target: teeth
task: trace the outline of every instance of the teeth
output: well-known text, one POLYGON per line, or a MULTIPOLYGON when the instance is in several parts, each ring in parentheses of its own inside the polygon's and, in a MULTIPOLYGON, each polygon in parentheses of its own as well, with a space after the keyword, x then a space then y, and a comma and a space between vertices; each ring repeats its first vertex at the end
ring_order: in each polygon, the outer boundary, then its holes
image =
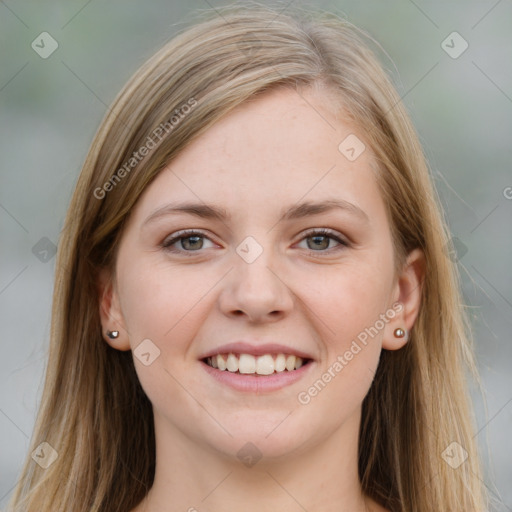
POLYGON ((218 369, 223 371, 226 370, 226 362, 223 356, 221 355, 217 355, 217 363, 218 369))
POLYGON ((277 372, 281 372, 285 370, 286 368, 286 358, 284 354, 278 354, 275 360, 275 371, 277 372))
POLYGON ((256 373, 260 375, 269 375, 274 373, 274 358, 270 355, 264 355, 258 357, 256 361, 256 373))
MULTIPOLYGON (((243 374, 250 374, 256 372, 256 360, 254 356, 247 354, 241 354, 239 358, 239 372, 243 374)), ((233 357, 237 357, 234 354, 233 357)))
MULTIPOLYGON (((229 354, 227 358, 227 361, 226 366, 228 371, 233 372, 237 372, 239 369, 239 362, 237 357, 233 354, 229 354)), ((243 373, 242 370, 241 373, 243 373)))
POLYGON ((249 354, 244 354, 236 355, 231 353, 229 354, 219 354, 208 358, 207 362, 211 367, 216 368, 222 371, 226 370, 233 373, 239 372, 241 374, 271 375, 275 372, 292 371, 303 366, 304 361, 301 357, 293 355, 278 354, 275 356, 268 354, 256 357, 249 354))

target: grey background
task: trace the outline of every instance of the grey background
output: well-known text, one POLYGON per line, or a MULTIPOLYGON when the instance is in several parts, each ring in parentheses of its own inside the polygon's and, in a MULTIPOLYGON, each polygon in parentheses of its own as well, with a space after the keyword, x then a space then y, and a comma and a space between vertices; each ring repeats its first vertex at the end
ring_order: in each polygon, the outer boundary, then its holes
MULTIPOLYGON (((0 150, 1 172, 0 205, 0 309, 1 313, 0 402, 0 507, 5 506, 26 456, 42 389, 48 343, 51 301, 55 263, 53 252, 76 179, 93 136, 110 102, 135 70, 179 29, 187 12, 225 3, 197 0, 185 4, 160 0, 139 1, 0 1, 0 150), (43 60, 30 45, 45 30, 60 44, 51 56, 43 60)), ((509 437, 512 430, 512 349, 510 338, 512 310, 511 245, 512 189, 511 156, 512 112, 512 4, 510 0, 470 1, 375 0, 359 2, 345 0, 294 3, 336 12, 371 33, 393 60, 384 60, 420 134, 455 241, 465 300, 474 326, 477 357, 488 409, 475 389, 472 393, 477 413, 478 439, 485 457, 486 481, 497 511, 512 511, 512 451, 509 437), (440 44, 455 30, 470 44, 467 50, 455 60, 446 53, 440 44)), ((288 3, 266 2, 285 10, 288 3)))

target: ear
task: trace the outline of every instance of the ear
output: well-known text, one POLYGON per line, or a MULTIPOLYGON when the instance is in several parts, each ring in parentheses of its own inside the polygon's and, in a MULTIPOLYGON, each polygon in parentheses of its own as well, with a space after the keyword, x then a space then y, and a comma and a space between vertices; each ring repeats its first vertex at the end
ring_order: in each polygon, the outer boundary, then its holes
POLYGON ((104 269, 100 272, 98 280, 99 300, 99 310, 103 337, 108 344, 114 348, 123 351, 130 350, 129 338, 124 323, 122 312, 120 306, 118 293, 111 274, 104 269), (107 331, 119 331, 118 338, 112 339, 107 335, 107 331))
POLYGON ((395 350, 402 348, 407 343, 410 332, 416 320, 420 309, 423 281, 425 273, 425 257, 422 249, 414 249, 408 256, 400 274, 398 275, 393 293, 395 307, 392 308, 398 313, 386 326, 382 345, 382 349, 395 350), (398 327, 406 331, 406 336, 400 338, 395 336, 394 332, 398 327))

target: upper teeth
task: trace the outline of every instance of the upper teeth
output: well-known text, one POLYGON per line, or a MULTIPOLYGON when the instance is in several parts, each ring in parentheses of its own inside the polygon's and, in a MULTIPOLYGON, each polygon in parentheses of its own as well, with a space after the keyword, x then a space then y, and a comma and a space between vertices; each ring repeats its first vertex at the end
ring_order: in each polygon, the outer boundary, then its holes
POLYGON ((207 364, 222 371, 237 372, 244 374, 248 374, 269 375, 275 372, 281 372, 285 370, 291 371, 300 368, 303 364, 303 360, 300 356, 280 354, 275 356, 267 354, 256 357, 250 354, 231 354, 220 354, 213 356, 207 358, 207 364))

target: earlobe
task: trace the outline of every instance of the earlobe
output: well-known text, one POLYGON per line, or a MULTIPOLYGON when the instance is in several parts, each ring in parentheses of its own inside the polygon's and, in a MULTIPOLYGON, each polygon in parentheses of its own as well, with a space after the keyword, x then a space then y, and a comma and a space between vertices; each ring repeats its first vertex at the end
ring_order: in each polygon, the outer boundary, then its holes
POLYGON ((401 304, 401 310, 387 326, 383 340, 382 348, 389 350, 397 350, 403 347, 409 340, 409 334, 414 325, 420 310, 422 293, 422 288, 425 271, 425 258, 422 249, 414 249, 408 256, 401 273, 398 277, 394 292, 395 302, 401 304))
POLYGON ((103 337, 109 345, 118 350, 125 351, 130 349, 129 339, 122 318, 122 313, 120 308, 118 294, 116 290, 111 275, 105 270, 101 270, 98 281, 99 305, 99 311, 102 328, 103 337))

